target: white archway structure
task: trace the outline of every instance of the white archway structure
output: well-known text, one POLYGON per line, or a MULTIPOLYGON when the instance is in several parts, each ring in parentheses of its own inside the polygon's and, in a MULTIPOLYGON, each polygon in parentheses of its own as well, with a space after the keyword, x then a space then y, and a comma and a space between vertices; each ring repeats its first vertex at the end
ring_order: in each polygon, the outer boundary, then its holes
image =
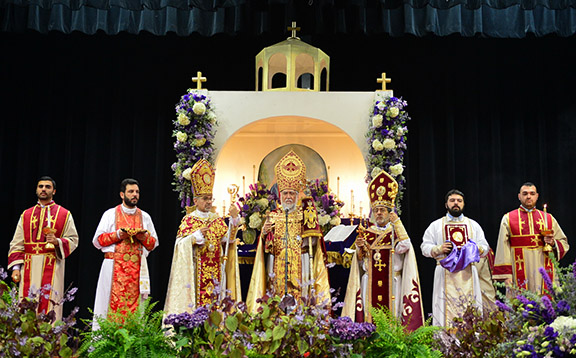
POLYGON ((269 152, 282 145, 293 143, 307 145, 318 152, 330 168, 329 175, 330 187, 335 193, 339 191, 340 197, 346 204, 343 213, 348 214, 352 207, 351 202, 353 198, 356 215, 360 214, 360 207, 364 207, 362 214, 367 214, 368 200, 364 179, 366 172, 366 166, 364 160, 368 147, 365 137, 375 96, 392 95, 392 91, 378 92, 249 92, 209 91, 219 122, 215 138, 216 156, 216 180, 214 190, 218 212, 222 213, 222 206, 229 206, 228 184, 239 184, 241 196, 257 176, 257 169, 261 161, 269 152), (243 175, 245 184, 243 189, 243 175))

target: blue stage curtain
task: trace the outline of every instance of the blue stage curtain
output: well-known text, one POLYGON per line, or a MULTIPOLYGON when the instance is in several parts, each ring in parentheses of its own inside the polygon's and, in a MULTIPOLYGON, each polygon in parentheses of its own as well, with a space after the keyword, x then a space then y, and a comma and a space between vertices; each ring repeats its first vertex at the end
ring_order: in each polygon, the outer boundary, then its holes
POLYGON ((409 0, 405 1, 343 0, 300 0, 296 2, 280 0, 242 1, 232 0, 0 0, 0 31, 21 32, 33 30, 43 33, 54 31, 69 33, 76 31, 87 34, 93 34, 99 31, 112 35, 122 32, 137 34, 144 31, 157 35, 172 33, 182 36, 188 36, 195 33, 205 36, 242 33, 254 35, 285 31, 285 25, 296 19, 309 33, 324 34, 388 34, 392 36, 414 35, 419 37, 428 35, 447 36, 452 34, 501 38, 521 38, 530 34, 541 36, 553 34, 564 37, 574 35, 576 31, 576 0, 409 0))

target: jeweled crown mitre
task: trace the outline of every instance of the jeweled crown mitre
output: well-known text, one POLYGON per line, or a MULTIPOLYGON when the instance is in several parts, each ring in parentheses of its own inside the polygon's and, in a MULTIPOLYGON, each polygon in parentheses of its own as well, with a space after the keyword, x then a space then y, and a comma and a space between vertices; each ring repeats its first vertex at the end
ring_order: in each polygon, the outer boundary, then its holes
POLYGON ((378 206, 383 206, 394 209, 395 203, 396 197, 398 193, 398 184, 394 178, 385 171, 381 171, 370 183, 368 189, 368 193, 372 209, 378 206))
POLYGON ((196 162, 192 168, 191 173, 191 182, 194 196, 212 195, 214 183, 215 173, 214 169, 210 163, 206 159, 201 159, 196 162))
POLYGON ((302 160, 294 151, 290 150, 277 164, 274 169, 276 177, 279 192, 286 190, 294 190, 300 192, 304 188, 306 179, 306 168, 304 163, 302 160))

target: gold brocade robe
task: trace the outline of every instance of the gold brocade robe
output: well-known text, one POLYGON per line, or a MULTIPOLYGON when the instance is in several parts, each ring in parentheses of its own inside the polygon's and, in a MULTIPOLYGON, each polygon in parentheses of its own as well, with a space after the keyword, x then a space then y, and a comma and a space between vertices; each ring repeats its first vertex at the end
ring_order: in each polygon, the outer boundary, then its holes
POLYGON ((241 300, 240 282, 236 243, 230 243, 224 272, 225 277, 220 276, 224 257, 226 244, 222 242, 222 238, 235 237, 236 233, 236 227, 228 227, 223 219, 213 212, 204 217, 199 216, 199 211, 194 211, 183 218, 177 235, 164 311, 166 315, 187 312, 193 312, 197 307, 211 303, 215 282, 221 283, 225 279, 225 289, 229 290, 231 297, 235 300, 241 300), (192 234, 203 227, 208 227, 208 231, 203 235, 205 240, 204 245, 195 245, 192 234))
POLYGON ((260 235, 248 294, 246 302, 249 312, 255 313, 259 306, 255 301, 265 295, 268 286, 273 287, 275 295, 283 297, 285 293, 286 277, 288 278, 288 291, 298 302, 304 293, 302 291, 302 282, 310 277, 303 277, 303 259, 309 257, 308 255, 302 256, 309 252, 309 244, 311 240, 313 247, 312 261, 310 268, 316 294, 322 301, 330 299, 330 288, 327 269, 325 263, 325 254, 322 249, 324 244, 321 232, 307 229, 304 223, 309 221, 308 216, 299 209, 288 214, 288 270, 286 274, 286 242, 284 238, 286 231, 286 223, 285 212, 278 210, 270 213, 270 219, 274 224, 274 231, 265 235, 260 235), (274 257, 272 265, 273 280, 269 283, 270 277, 267 271, 267 254, 274 257))

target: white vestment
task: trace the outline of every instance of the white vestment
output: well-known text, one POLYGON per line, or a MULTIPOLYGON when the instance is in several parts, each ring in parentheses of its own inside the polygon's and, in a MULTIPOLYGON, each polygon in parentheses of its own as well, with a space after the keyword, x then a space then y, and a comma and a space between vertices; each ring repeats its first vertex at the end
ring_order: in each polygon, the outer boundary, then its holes
POLYGON ((439 262, 447 256, 443 254, 436 254, 437 250, 446 240, 444 233, 444 224, 466 224, 468 228, 468 239, 473 241, 477 244, 481 258, 489 254, 489 246, 486 240, 482 229, 477 222, 462 215, 455 217, 448 215, 431 223, 424 233, 421 249, 423 255, 437 260, 434 277, 434 283, 432 304, 433 324, 437 326, 445 326, 450 323, 453 317, 464 310, 469 301, 474 301, 479 309, 482 310, 482 294, 478 272, 475 264, 469 265, 461 271, 452 273, 442 267, 439 262), (457 285, 458 281, 465 285, 457 285))

